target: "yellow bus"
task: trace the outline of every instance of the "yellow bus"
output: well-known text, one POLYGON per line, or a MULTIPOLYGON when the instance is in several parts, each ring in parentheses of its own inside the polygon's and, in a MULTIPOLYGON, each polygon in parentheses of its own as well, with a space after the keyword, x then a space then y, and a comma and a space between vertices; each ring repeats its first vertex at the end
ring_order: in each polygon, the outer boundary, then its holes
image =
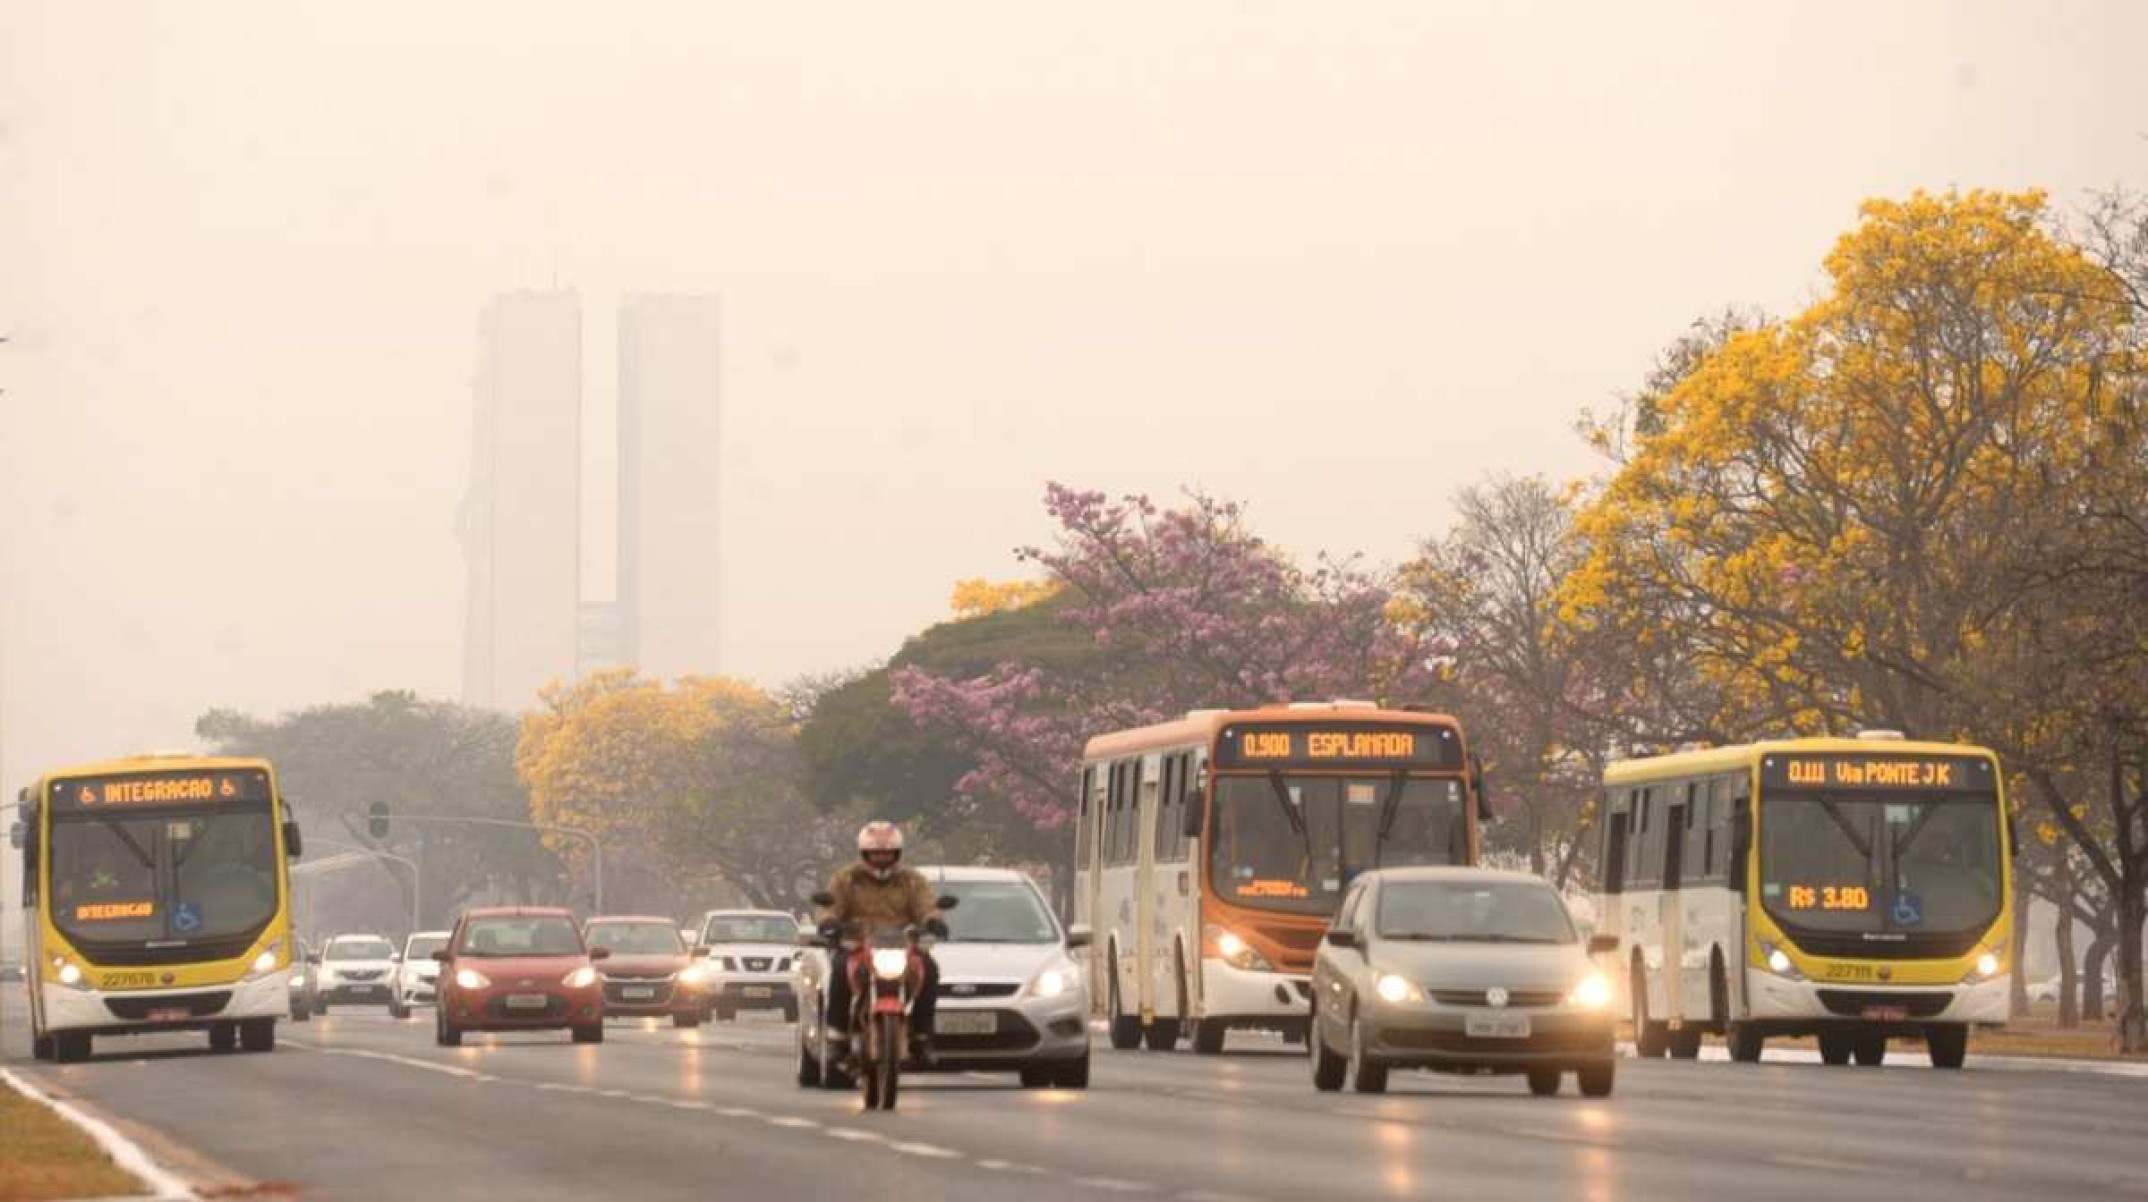
POLYGON ((260 759, 142 756, 54 772, 22 791, 16 837, 22 853, 26 955, 35 1057, 71 1062, 88 1056, 94 1036, 205 1029, 211 1049, 265 1051, 274 1047, 276 1021, 289 1012, 288 983, 293 957, 287 858, 300 854, 299 831, 279 793, 271 764, 260 759))
POLYGON ((1704 1031, 1724 1034, 1733 1060, 1757 1061, 1769 1036, 1816 1035, 1825 1063, 1880 1064, 1890 1037, 1921 1037, 1937 1067, 1960 1067, 1971 1026, 2004 1024, 2010 1016, 2011 828, 1998 758, 1980 746, 1905 741, 1895 732, 1874 731, 1849 739, 1795 739, 1702 750, 1616 763, 1606 773, 1598 894, 1599 933, 1619 936, 1627 1010, 1640 1056, 1697 1057, 1704 1031))
POLYGON ((1219 1053, 1228 1029, 1267 1029, 1300 1041, 1310 1022, 1310 969, 1320 939, 1352 876, 1379 866, 1477 863, 1482 783, 1455 719, 1441 714, 1377 708, 1367 701, 1292 703, 1246 711, 1197 710, 1176 721, 1098 736, 1086 745, 1077 821, 1074 922, 1094 930, 1089 963, 1093 998, 1107 1013, 1113 1046, 1168 1049, 1186 1034, 1199 1054, 1219 1053))

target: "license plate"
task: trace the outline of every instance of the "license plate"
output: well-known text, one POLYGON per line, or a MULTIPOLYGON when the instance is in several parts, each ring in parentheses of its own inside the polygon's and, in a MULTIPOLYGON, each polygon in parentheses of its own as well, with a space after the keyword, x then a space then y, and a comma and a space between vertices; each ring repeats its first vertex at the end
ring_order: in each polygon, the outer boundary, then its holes
POLYGON ((505 1002, 506 1006, 511 1009, 544 1009, 548 1002, 547 996, 542 994, 511 994, 506 997, 505 1002))
POLYGON ((621 990, 622 998, 628 1000, 648 1000, 654 998, 656 992, 653 987, 626 987, 621 990))
POLYGON ((191 1016, 190 1011, 182 1007, 177 1008, 160 1008, 148 1010, 147 1021, 156 1022, 183 1021, 191 1016))
POLYGON ((1905 1021, 1908 1017, 1907 1007, 1895 1006, 1867 1006, 1862 1008, 1863 1018, 1885 1021, 1905 1021))
POLYGON ((1465 1019, 1465 1034, 1471 1038, 1521 1039, 1531 1035, 1531 1021, 1529 1016, 1521 1014, 1472 1014, 1465 1019))
POLYGON ((997 1016, 992 1012, 973 1013, 953 1012, 942 1012, 935 1015, 934 1029, 936 1034, 955 1035, 988 1035, 996 1032, 997 1016))
POLYGON ((773 996, 773 991, 771 987, 763 986, 747 986, 742 989, 742 996, 749 999, 767 999, 773 996))

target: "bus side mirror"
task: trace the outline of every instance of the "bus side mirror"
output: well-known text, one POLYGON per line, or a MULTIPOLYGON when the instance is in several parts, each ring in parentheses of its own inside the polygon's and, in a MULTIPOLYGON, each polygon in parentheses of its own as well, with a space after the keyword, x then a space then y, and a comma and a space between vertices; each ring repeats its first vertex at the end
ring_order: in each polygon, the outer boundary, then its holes
POLYGON ((290 859, 300 858, 303 853, 303 843, 300 828, 296 821, 287 819, 282 825, 282 832, 286 855, 290 859))
POLYGON ((1742 798, 1733 816, 1731 826, 1731 845, 1729 865, 1729 879, 1736 888, 1742 888, 1747 876, 1747 863, 1752 837, 1752 824, 1750 812, 1742 798))
POLYGON ((935 905, 937 909, 944 911, 957 907, 960 901, 958 897, 950 895, 942 895, 936 898, 935 905))
POLYGON ((24 849, 27 841, 28 823, 19 820, 11 824, 9 834, 11 847, 18 849, 24 849))
POLYGON ((1485 771, 1481 761, 1473 755, 1470 758, 1470 783, 1476 797, 1478 817, 1481 822, 1496 821, 1496 815, 1490 805, 1486 786, 1485 771))
POLYGON ((1620 940, 1617 935, 1607 934, 1597 934, 1590 937, 1587 944, 1587 952, 1591 957, 1615 953, 1620 949, 1620 940))
POLYGON ((2009 857, 2018 859, 2020 852, 2020 846, 2017 819, 2010 814, 2007 819, 2007 844, 2009 857))
POLYGON ((826 908, 832 906, 835 900, 834 895, 827 891, 820 891, 811 895, 809 899, 815 907, 826 908))
POLYGON ((1199 803, 1199 795, 1188 797, 1183 814, 1182 832, 1185 838, 1194 839, 1201 837, 1203 824, 1203 808, 1199 803))

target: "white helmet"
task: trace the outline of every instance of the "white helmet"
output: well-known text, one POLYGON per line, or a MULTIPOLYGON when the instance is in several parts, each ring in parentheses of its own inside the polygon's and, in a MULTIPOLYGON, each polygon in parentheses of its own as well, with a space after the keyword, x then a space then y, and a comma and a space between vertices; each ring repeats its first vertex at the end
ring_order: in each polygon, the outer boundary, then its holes
POLYGON ((900 859, 903 848, 903 836, 900 828, 889 821, 872 821, 860 829, 858 836, 858 851, 876 877, 884 881, 891 875, 900 859), (874 853, 890 853, 884 862, 875 862, 874 853))

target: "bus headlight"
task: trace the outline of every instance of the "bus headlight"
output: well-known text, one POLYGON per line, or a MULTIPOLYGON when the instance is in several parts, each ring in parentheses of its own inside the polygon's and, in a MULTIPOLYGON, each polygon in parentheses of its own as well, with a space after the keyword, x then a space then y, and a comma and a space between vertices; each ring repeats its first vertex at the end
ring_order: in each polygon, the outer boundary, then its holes
POLYGON ((248 975, 249 979, 261 977, 275 971, 281 964, 281 945, 279 940, 271 943, 258 954, 251 963, 248 975))
POLYGON ((62 985, 74 989, 89 989, 84 974, 78 965, 63 958, 56 958, 55 962, 58 966, 55 979, 62 985))
POLYGON ((1992 978, 2000 972, 2002 965, 2001 957, 1991 952, 1985 952, 1977 958, 1972 973, 1965 979, 1965 983, 1974 983, 1992 978))
POLYGON ((1402 977, 1392 974, 1382 974, 1375 983, 1375 991, 1381 1000, 1391 1004, 1401 1004, 1414 1001, 1423 1001, 1423 995, 1416 985, 1402 977))
POLYGON ((1592 973, 1580 981, 1570 993, 1567 1000, 1570 1005, 1589 1010, 1601 1010, 1607 1008, 1611 1001, 1612 993, 1609 980, 1602 973, 1592 973))
POLYGON ((1232 967, 1247 971, 1273 971, 1273 967, 1259 951, 1238 934, 1222 927, 1211 925, 1205 929, 1204 933, 1215 947, 1219 956, 1232 967))
POLYGON ((1775 975, 1792 980, 1803 980, 1804 976, 1787 952, 1772 943, 1762 942, 1760 946, 1762 954, 1762 961, 1767 970, 1775 975))

